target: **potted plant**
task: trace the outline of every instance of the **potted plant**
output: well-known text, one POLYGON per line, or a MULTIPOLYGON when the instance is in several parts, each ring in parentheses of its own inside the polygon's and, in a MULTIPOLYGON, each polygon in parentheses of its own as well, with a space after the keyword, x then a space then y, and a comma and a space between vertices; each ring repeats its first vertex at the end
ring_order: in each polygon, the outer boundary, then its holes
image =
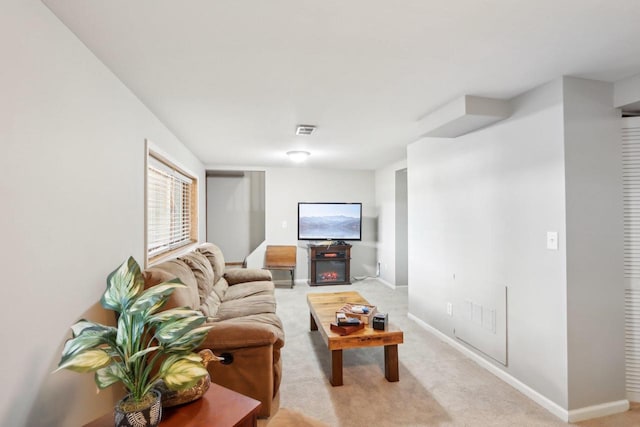
POLYGON ((152 388, 160 378, 170 390, 188 389, 208 374, 200 356, 192 352, 202 342, 211 326, 202 326, 206 319, 200 312, 185 308, 177 308, 159 311, 176 288, 185 286, 177 279, 162 283, 145 290, 143 277, 136 261, 131 257, 108 276, 106 289, 101 299, 101 306, 117 313, 117 327, 107 326, 82 319, 71 327, 72 336, 65 344, 57 370, 68 369, 78 372, 95 372, 95 381, 100 390, 121 381, 129 393, 116 406, 116 426, 153 426, 159 423, 161 415, 160 394, 152 388), (141 419, 143 415, 149 418, 145 424, 141 419))

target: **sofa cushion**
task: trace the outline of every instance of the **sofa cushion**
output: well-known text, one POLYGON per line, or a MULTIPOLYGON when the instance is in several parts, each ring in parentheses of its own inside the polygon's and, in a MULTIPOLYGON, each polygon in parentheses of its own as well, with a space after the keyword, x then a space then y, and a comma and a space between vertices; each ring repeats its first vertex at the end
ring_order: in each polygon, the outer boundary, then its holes
POLYGON ((173 259, 146 269, 143 274, 145 281, 145 288, 150 287, 177 277, 182 283, 186 285, 186 288, 178 288, 174 290, 165 306, 166 309, 171 308, 188 306, 193 309, 200 309, 200 300, 198 292, 198 287, 196 279, 190 268, 183 262, 176 259, 173 259))
POLYGON ((216 315, 220 305, 221 305, 221 300, 215 292, 211 292, 200 305, 200 310, 205 316, 209 317, 213 317, 216 315))
POLYGON ((274 345, 278 349, 283 346, 283 333, 281 324, 278 319, 268 319, 276 314, 262 314, 207 323, 206 325, 212 327, 200 347, 205 348, 211 348, 217 351, 225 349, 234 349, 267 345, 274 345), (264 321, 258 320, 262 318, 264 321))
POLYGON ((262 269, 242 268, 233 268, 225 270, 224 276, 230 286, 240 283, 250 282, 255 281, 272 281, 272 275, 270 271, 262 269))
POLYGON ((233 348, 234 349, 267 345, 279 344, 282 337, 282 329, 267 322, 262 322, 254 320, 250 321, 243 321, 245 318, 239 318, 207 323, 206 326, 213 326, 200 346, 201 348, 211 348, 217 351, 233 348))
POLYGON ((276 301, 274 295, 256 295, 228 301, 223 301, 218 309, 217 314, 209 319, 215 321, 243 317, 243 316, 266 313, 275 313, 276 307, 276 301))
POLYGON ((274 286, 273 282, 267 281, 261 281, 257 282, 249 282, 241 283, 229 287, 224 296, 224 301, 228 301, 236 299, 239 299, 253 295, 269 294, 273 295, 275 286, 274 286))
POLYGON ((222 301, 226 298, 226 293, 229 287, 228 283, 224 277, 221 277, 215 284, 213 288, 213 290, 219 297, 222 301))
POLYGON ((215 245, 211 243, 204 243, 195 250, 206 256, 210 263, 212 267, 214 274, 214 284, 218 282, 219 279, 223 277, 225 270, 225 262, 224 257, 220 248, 215 245))
POLYGON ((209 261, 202 253, 196 251, 192 251, 178 258, 190 267, 197 281, 200 303, 203 304, 213 291, 214 281, 214 275, 212 267, 209 261))
POLYGON ((276 313, 259 313, 226 320, 221 323, 239 325, 254 325, 259 324, 272 330, 276 337, 274 344, 277 348, 281 348, 284 344, 284 329, 281 320, 276 313))

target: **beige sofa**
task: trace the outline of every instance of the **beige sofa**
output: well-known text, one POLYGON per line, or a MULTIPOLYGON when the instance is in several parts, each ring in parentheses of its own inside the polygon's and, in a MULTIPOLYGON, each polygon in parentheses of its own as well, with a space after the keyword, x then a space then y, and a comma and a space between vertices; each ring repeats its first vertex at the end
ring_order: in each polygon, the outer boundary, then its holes
POLYGON ((217 355, 226 354, 226 363, 209 363, 208 368, 212 381, 216 383, 261 401, 260 417, 267 417, 277 412, 277 397, 281 376, 280 350, 284 344, 284 334, 282 324, 276 313, 276 302, 271 274, 268 270, 248 269, 226 269, 223 255, 220 249, 212 243, 204 243, 194 250, 175 258, 150 267, 144 271, 145 286, 149 287, 176 277, 185 284, 187 288, 175 290, 165 308, 186 306, 200 311, 208 318, 208 324, 214 325, 201 347, 210 349, 217 355))

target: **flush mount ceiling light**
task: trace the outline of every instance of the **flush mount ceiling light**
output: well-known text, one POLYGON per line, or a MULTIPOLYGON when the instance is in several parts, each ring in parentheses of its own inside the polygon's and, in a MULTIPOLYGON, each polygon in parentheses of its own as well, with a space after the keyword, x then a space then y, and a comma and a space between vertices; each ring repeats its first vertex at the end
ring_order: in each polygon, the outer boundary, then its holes
POLYGON ((302 162, 306 160, 310 155, 310 152, 306 151, 301 151, 295 150, 297 151, 289 151, 286 153, 292 161, 297 162, 302 162))
POLYGON ((310 135, 315 131, 316 127, 312 125, 298 125, 296 129, 296 135, 310 135))

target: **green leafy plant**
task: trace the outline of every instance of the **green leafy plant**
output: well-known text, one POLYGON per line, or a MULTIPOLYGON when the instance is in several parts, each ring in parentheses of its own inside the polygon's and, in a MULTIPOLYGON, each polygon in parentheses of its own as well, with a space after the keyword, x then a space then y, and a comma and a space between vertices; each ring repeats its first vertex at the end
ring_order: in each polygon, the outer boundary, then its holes
POLYGON ((201 357, 192 351, 204 341, 210 326, 202 326, 206 319, 200 312, 185 307, 159 311, 176 288, 185 286, 177 279, 162 283, 145 290, 143 277, 136 261, 131 257, 107 277, 107 288, 101 299, 102 306, 118 313, 117 327, 106 326, 83 319, 71 326, 72 336, 65 344, 57 370, 66 369, 78 372, 95 372, 95 382, 101 390, 120 381, 130 393, 130 400, 136 403, 142 401, 160 378, 170 390, 179 390, 189 388, 206 375, 207 371, 203 366, 201 357))

